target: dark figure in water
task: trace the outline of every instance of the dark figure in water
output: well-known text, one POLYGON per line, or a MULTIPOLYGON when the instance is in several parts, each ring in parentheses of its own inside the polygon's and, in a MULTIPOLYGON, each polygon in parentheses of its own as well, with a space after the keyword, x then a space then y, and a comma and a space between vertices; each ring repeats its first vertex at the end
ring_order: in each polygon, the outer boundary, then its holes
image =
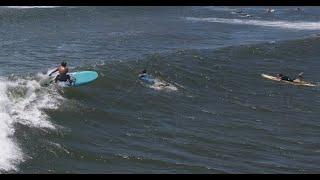
POLYGON ((287 77, 289 76, 284 76, 284 75, 280 73, 281 74, 277 74, 277 77, 282 80, 292 82, 301 82, 302 80, 302 74, 304 73, 301 73, 294 79, 287 77))
POLYGON ((244 12, 245 11, 239 10, 234 13, 238 14, 242 17, 253 17, 253 16, 249 14, 244 12))
POLYGON ((58 71, 59 73, 56 77, 54 81, 56 82, 59 81, 64 82, 69 81, 71 85, 72 81, 70 77, 67 73, 68 73, 68 69, 67 64, 66 62, 61 62, 61 65, 48 75, 50 76, 54 73, 58 71))
MULTIPOLYGON (((151 84, 155 84, 156 82, 155 78, 152 76, 146 73, 148 72, 144 69, 141 73, 140 71, 139 78, 139 79, 147 83, 151 84)), ((165 83, 161 82, 163 83, 158 83, 157 86, 161 86, 163 87, 170 86, 170 84, 169 83, 165 83)))
POLYGON ((150 75, 146 73, 148 72, 144 69, 141 73, 140 71, 139 78, 140 79, 148 83, 152 83, 151 84, 155 83, 155 81, 153 77, 150 75))

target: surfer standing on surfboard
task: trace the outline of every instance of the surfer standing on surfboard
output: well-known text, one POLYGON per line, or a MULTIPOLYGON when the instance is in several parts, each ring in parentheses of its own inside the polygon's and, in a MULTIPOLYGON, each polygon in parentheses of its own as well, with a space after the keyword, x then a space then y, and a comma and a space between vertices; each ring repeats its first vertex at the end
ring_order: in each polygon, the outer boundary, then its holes
POLYGON ((62 63, 61 61, 61 65, 48 75, 50 76, 54 73, 58 71, 59 73, 54 80, 55 82, 56 83, 58 82, 56 81, 60 81, 64 82, 69 81, 71 85, 72 82, 71 77, 66 73, 68 73, 68 69, 67 64, 64 60, 62 63))

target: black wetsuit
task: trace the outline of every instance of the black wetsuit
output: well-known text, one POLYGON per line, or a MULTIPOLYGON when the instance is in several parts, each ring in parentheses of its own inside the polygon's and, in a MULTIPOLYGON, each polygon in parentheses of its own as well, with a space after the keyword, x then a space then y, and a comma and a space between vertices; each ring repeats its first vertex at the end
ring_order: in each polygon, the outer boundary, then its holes
POLYGON ((282 80, 293 82, 293 79, 290 78, 286 76, 282 76, 281 79, 282 80))
POLYGON ((69 80, 70 82, 70 76, 66 74, 59 74, 58 76, 57 74, 56 81, 60 81, 65 82, 69 80))

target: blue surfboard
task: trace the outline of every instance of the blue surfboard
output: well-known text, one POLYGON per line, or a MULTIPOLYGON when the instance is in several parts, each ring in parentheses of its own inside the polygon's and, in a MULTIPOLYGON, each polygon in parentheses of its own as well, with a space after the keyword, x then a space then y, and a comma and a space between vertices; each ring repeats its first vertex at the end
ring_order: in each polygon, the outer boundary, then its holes
POLYGON ((92 82, 98 78, 98 73, 94 71, 79 71, 81 72, 76 72, 68 73, 68 75, 70 75, 72 81, 74 81, 70 84, 69 82, 58 82, 58 86, 59 85, 63 87, 76 87, 80 86, 85 85, 92 82))

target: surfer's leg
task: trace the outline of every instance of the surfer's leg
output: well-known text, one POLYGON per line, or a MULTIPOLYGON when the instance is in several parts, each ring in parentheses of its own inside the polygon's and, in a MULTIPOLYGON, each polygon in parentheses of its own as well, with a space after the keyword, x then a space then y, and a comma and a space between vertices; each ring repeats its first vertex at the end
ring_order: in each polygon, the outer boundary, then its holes
POLYGON ((73 81, 70 76, 71 75, 66 75, 67 77, 67 82, 68 80, 71 86, 73 82, 73 81))
POLYGON ((54 80, 55 82, 56 84, 58 80, 60 76, 61 75, 57 75, 54 80))

